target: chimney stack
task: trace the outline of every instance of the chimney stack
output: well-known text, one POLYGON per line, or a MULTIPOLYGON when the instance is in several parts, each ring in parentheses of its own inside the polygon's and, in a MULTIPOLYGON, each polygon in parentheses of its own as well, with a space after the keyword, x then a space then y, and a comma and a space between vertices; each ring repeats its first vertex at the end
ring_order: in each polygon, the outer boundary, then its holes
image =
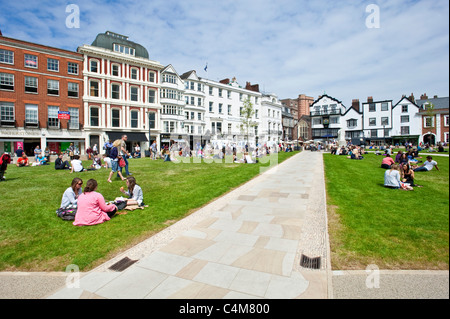
POLYGON ((415 98, 413 93, 412 92, 409 98, 408 97, 409 101, 411 101, 413 103, 415 103, 415 98))
POLYGON ((359 99, 353 99, 352 102, 352 109, 353 107, 356 111, 360 112, 360 103, 359 99))
POLYGON ((373 103, 373 97, 371 96, 367 98, 367 102, 369 103, 373 103))
POLYGON ((427 95, 426 94, 426 93, 420 96, 422 97, 419 99, 424 100, 428 99, 427 95))

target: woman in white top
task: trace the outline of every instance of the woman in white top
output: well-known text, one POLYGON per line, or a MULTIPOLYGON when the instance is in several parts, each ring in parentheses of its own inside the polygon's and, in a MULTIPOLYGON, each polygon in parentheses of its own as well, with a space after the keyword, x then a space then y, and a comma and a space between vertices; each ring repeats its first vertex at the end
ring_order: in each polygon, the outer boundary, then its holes
POLYGON ((390 188, 397 189, 401 188, 401 182, 400 184, 401 179, 399 169, 398 171, 399 165, 397 164, 393 164, 390 170, 386 170, 384 177, 384 186, 390 188))
POLYGON ((127 201, 127 205, 137 205, 142 206, 144 205, 143 200, 143 192, 140 186, 136 184, 136 179, 132 176, 130 176, 126 178, 126 182, 128 190, 126 192, 123 186, 120 189, 120 191, 128 196, 130 197, 127 201))
POLYGON ((78 196, 82 194, 82 187, 83 183, 82 179, 78 178, 74 178, 72 181, 71 186, 67 188, 62 197, 61 204, 60 208, 64 208, 70 205, 75 206, 77 205, 78 196))

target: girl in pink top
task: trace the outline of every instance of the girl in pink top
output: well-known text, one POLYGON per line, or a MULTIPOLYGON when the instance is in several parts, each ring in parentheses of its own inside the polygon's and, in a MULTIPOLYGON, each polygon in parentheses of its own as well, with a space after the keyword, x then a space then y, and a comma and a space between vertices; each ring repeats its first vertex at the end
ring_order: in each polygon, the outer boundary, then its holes
POLYGON ((395 163, 393 159, 387 154, 385 158, 383 158, 382 162, 381 167, 386 169, 390 169, 393 164, 395 163))
POLYGON ((107 205, 103 197, 100 193, 96 192, 97 186, 97 181, 93 179, 87 180, 86 186, 83 193, 78 198, 78 206, 77 211, 73 225, 80 226, 96 225, 107 221, 116 213, 117 209, 116 205, 107 205))

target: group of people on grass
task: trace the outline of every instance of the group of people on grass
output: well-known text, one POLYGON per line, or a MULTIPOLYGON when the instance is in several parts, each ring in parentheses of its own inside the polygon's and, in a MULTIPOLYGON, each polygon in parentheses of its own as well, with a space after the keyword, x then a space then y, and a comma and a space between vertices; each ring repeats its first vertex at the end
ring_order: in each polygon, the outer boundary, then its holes
POLYGON ((344 155, 348 157, 346 158, 360 160, 364 159, 363 155, 366 153, 363 147, 355 145, 353 145, 341 146, 340 148, 336 145, 332 145, 331 148, 331 154, 334 155, 344 155))
POLYGON ((439 172, 439 168, 436 161, 433 160, 432 156, 427 156, 425 161, 422 165, 418 165, 421 161, 417 160, 417 158, 421 158, 418 153, 414 156, 411 149, 410 151, 406 152, 399 151, 394 161, 389 154, 385 154, 380 167, 386 169, 384 176, 384 186, 388 188, 408 190, 413 190, 413 187, 423 187, 420 185, 415 184, 415 172, 424 172, 431 171, 435 167, 439 172))
MULTIPOLYGON (((98 185, 97 181, 94 179, 89 179, 86 184, 86 186, 82 190, 83 180, 80 178, 74 178, 72 181, 71 186, 67 188, 63 194, 60 207, 62 208, 75 207, 77 209, 73 225, 78 226, 87 226, 99 224, 109 220, 119 211, 119 207, 114 202, 108 203, 105 200, 102 194, 97 191, 98 185)), ((121 186, 120 191, 129 198, 125 200, 126 206, 133 205, 144 206, 142 188, 136 183, 136 179, 132 176, 128 176, 126 180, 127 189, 121 186)))

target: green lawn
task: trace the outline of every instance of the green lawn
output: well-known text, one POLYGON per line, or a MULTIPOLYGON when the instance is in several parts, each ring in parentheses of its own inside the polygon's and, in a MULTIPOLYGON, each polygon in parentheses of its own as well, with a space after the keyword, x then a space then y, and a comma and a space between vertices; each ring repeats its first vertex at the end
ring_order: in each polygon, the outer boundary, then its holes
POLYGON ((441 171, 416 172, 416 183, 424 186, 413 191, 392 190, 383 187, 385 169, 380 168, 382 157, 367 153, 362 161, 346 159, 346 156, 333 156, 325 153, 324 158, 329 221, 329 227, 333 269, 364 269, 371 264, 375 264, 381 269, 449 269, 449 157, 433 156, 441 171))
MULTIPOLYGON (((267 167, 273 163, 266 162, 253 165, 228 163, 175 163, 151 160, 147 158, 130 160, 130 169, 144 193, 144 202, 150 206, 143 210, 137 210, 116 216, 104 224, 87 227, 77 227, 56 217, 55 211, 59 207, 63 193, 74 177, 80 177, 85 182, 92 177, 98 181, 98 190, 108 201, 123 195, 118 189, 126 184, 119 179, 113 180, 112 184, 106 182, 110 170, 90 171, 71 175, 68 171, 55 171, 53 162, 50 166, 17 168, 14 164, 7 167, 6 182, 0 182, 0 271, 63 271, 69 264, 76 264, 83 272, 96 267, 121 251, 129 248, 196 210, 216 198, 246 182, 259 174, 262 167, 267 167)), ((295 153, 279 153, 278 159, 280 163, 295 153)), ((86 168, 92 162, 84 162, 86 168)))

